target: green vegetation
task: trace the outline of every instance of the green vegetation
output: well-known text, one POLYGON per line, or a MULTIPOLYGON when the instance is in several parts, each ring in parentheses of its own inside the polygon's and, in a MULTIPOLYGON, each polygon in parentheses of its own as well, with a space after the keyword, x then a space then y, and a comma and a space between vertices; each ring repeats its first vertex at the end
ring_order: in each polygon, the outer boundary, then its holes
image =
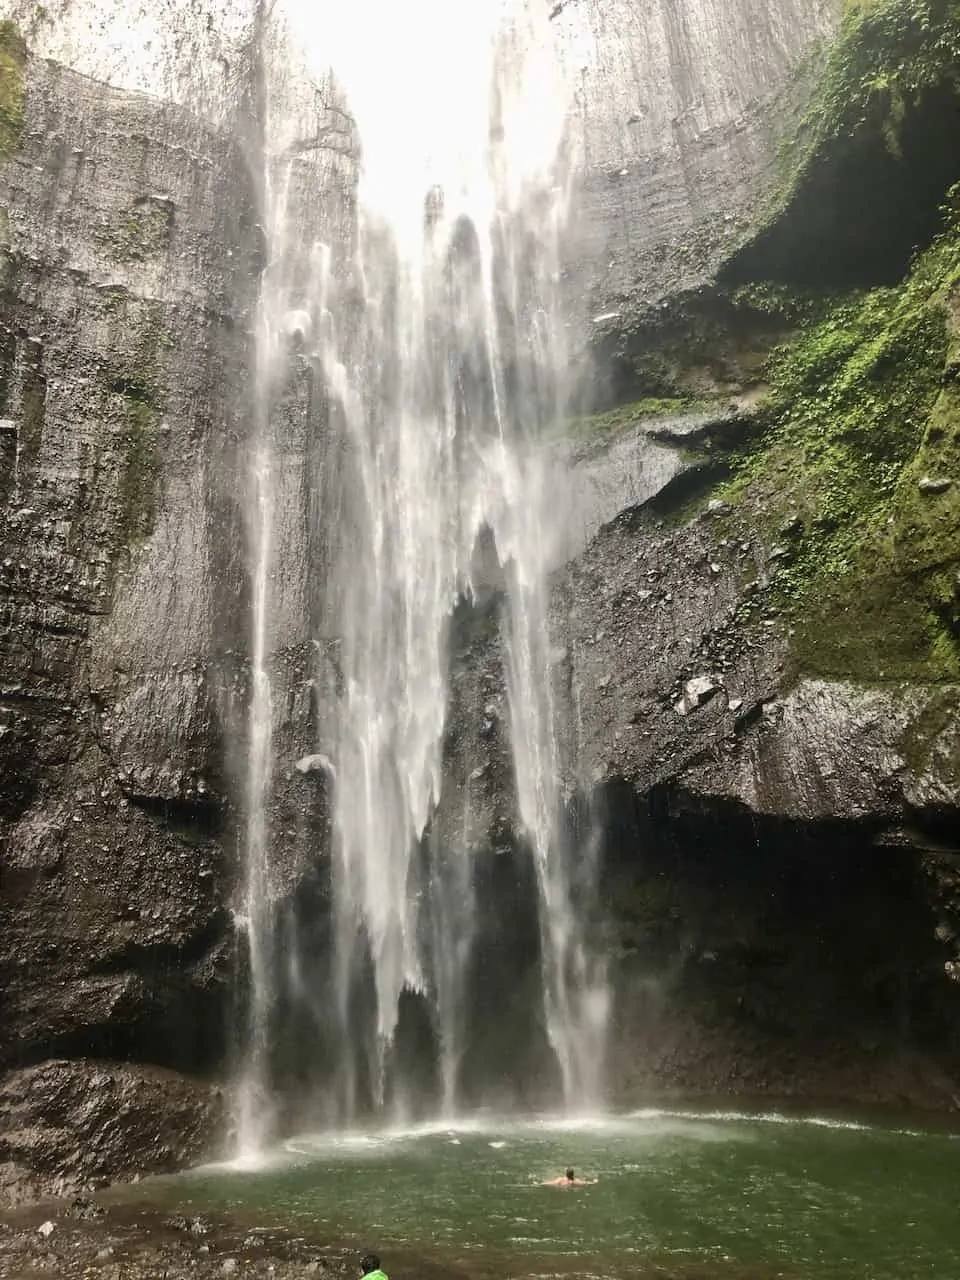
POLYGON ((928 244, 938 229, 938 208, 948 188, 960 179, 956 124, 960 101, 960 0, 874 0, 846 4, 836 39, 810 57, 804 76, 813 78, 812 96, 795 130, 780 147, 779 179, 770 191, 766 210, 752 236, 722 266, 718 277, 729 284, 773 279, 786 281, 799 290, 817 288, 821 293, 893 283, 904 276, 914 250, 928 244))
POLYGON ((914 102, 926 91, 945 82, 960 90, 960 0, 846 0, 839 35, 830 47, 818 88, 794 139, 784 150, 782 159, 791 184, 781 194, 784 201, 814 160, 829 152, 833 143, 879 123, 891 152, 899 150, 899 129, 909 104, 914 102))
MULTIPOLYGON (((669 496, 664 518, 685 519, 710 496, 725 498, 734 510, 714 520, 718 535, 760 539, 773 556, 771 594, 791 626, 793 658, 797 671, 873 681, 960 681, 960 184, 960 77, 960 0, 845 0, 839 34, 803 71, 818 76, 800 128, 781 153, 782 176, 763 228, 718 271, 713 288, 672 297, 669 307, 608 339, 607 358, 624 400, 651 395, 686 408, 681 397, 758 391, 756 430, 715 440, 669 496), (723 466, 733 475, 716 483, 723 466)), ((577 434, 610 433, 640 417, 635 404, 577 425, 577 434)))
POLYGON ((25 72, 27 53, 26 44, 15 23, 10 20, 2 20, 0 24, 0 160, 7 159, 19 149, 24 118, 25 72))
POLYGON ((585 440, 604 440, 612 438, 647 420, 681 416, 693 413, 720 411, 729 403, 722 397, 649 397, 616 407, 607 411, 573 420, 564 427, 563 434, 571 438, 585 440))
POLYGON ((42 441, 46 407, 46 384, 38 368, 31 371, 31 376, 27 379, 23 388, 20 419, 19 466, 21 484, 26 482, 33 472, 40 452, 42 441))
POLYGON ((165 202, 148 199, 142 199, 137 201, 124 217, 117 236, 118 257, 122 261, 143 261, 166 251, 172 234, 173 207, 165 202))
POLYGON ((766 533, 768 541, 787 540, 786 555, 773 586, 794 621, 794 655, 801 670, 871 679, 960 679, 960 389, 954 375, 960 371, 960 218, 954 197, 944 233, 916 261, 907 279, 899 287, 877 289, 840 300, 802 327, 794 341, 775 352, 768 367, 770 391, 765 413, 768 428, 759 447, 745 459, 722 494, 766 533))
POLYGON ((799 671, 872 680, 960 680, 960 186, 947 190, 960 177, 957 120, 960 109, 960 0, 845 0, 839 35, 823 56, 818 83, 797 135, 782 152, 783 179, 765 229, 722 270, 722 291, 738 315, 780 321, 781 334, 761 373, 769 388, 761 413, 761 439, 749 439, 720 495, 735 504, 734 525, 761 530, 768 548, 780 543, 772 590, 793 624, 793 656, 799 671), (911 259, 911 246, 928 246, 911 259))
POLYGON ((117 427, 119 447, 117 493, 117 547, 129 549, 149 537, 155 527, 159 485, 163 464, 160 446, 160 422, 163 405, 163 384, 162 353, 172 347, 173 341, 161 303, 139 301, 132 307, 125 291, 114 289, 104 294, 104 310, 115 325, 135 331, 129 364, 105 369, 107 385, 119 410, 117 427))
POLYGON ((124 451, 118 485, 118 540, 121 546, 130 547, 149 536, 153 529, 156 515, 157 487, 160 471, 160 461, 157 444, 157 410, 151 394, 129 384, 123 393, 124 424, 122 438, 124 451))

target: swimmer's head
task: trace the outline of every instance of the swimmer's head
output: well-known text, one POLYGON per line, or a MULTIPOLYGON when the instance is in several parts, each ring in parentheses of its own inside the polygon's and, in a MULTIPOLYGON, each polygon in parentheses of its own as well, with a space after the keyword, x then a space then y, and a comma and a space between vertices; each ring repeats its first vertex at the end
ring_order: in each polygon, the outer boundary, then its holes
POLYGON ((572 1181, 575 1180, 575 1170, 572 1168, 567 1168, 565 1172, 565 1176, 568 1181, 572 1181))
POLYGON ((380 1269, 380 1260, 378 1256, 369 1252, 363 1256, 360 1261, 360 1270, 361 1276, 366 1276, 380 1269))

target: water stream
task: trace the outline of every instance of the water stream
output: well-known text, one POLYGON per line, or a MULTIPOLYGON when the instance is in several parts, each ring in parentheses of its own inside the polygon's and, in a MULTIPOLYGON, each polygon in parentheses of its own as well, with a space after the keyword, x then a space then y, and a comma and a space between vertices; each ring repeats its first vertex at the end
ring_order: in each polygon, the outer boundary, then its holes
POLYGON ((566 190, 562 145, 567 97, 543 7, 486 0, 465 8, 424 0, 399 8, 367 2, 324 13, 291 1, 285 8, 294 38, 319 73, 330 65, 355 124, 362 155, 351 305, 315 319, 325 336, 322 367, 342 414, 348 457, 327 611, 338 640, 343 689, 333 741, 334 807, 333 881, 335 1005, 340 1025, 339 1116, 352 1121, 362 1105, 403 1115, 408 1085, 390 1063, 403 1000, 411 994, 425 1001, 438 1045, 444 1110, 456 1112, 473 905, 472 873, 466 848, 447 848, 427 837, 442 791, 451 617, 459 601, 474 594, 473 568, 478 542, 489 535, 506 573, 502 626, 520 822, 539 886, 544 1015, 568 1102, 596 1102, 605 1007, 603 971, 588 955, 570 887, 576 852, 564 844, 546 583, 557 529, 535 442, 566 412, 566 351, 558 295, 566 190))

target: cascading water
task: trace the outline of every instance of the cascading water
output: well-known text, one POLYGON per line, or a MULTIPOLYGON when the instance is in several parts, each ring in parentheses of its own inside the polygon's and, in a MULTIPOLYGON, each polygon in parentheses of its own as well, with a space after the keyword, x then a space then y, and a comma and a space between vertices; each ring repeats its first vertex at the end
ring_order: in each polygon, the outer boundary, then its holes
MULTIPOLYGON (((334 937, 336 1002, 340 1024, 340 1117, 354 1116, 360 1096, 382 1109, 404 993, 420 993, 433 1011, 446 1109, 456 1108, 465 974, 472 928, 471 868, 462 849, 442 849, 424 837, 440 796, 451 617, 459 596, 470 593, 474 549, 484 530, 491 532, 509 584, 503 623, 519 807, 539 885, 544 1012, 568 1104, 596 1103, 605 1005, 602 966, 591 962, 571 890, 575 852, 565 841, 547 620, 547 573, 552 563, 550 500, 535 441, 564 414, 566 353, 558 301, 560 237, 566 205, 561 148, 566 104, 545 9, 490 0, 459 6, 443 0, 419 0, 401 7, 359 3, 312 20, 293 3, 287 10, 300 40, 329 60, 355 121, 363 156, 355 275, 361 299, 359 323, 351 329, 335 317, 324 359, 327 377, 341 405, 353 462, 353 517, 341 540, 329 605, 340 637, 344 690, 335 737, 334 937), (366 975, 373 979, 373 1013, 362 1009, 366 975)), ((403 1110, 403 1085, 395 1081, 390 1102, 403 1110)))
POLYGON ((267 257, 261 276, 254 335, 254 381, 253 418, 248 465, 247 532, 252 591, 246 773, 244 784, 243 866, 244 870, 242 925, 246 936, 249 973, 250 1002, 247 1014, 245 1063, 238 1088, 237 1131, 241 1158, 254 1156, 269 1134, 269 1058, 270 1016, 275 986, 271 950, 274 909, 270 870, 268 808, 273 767, 272 737, 273 703, 269 668, 271 585, 274 548, 275 497, 271 443, 271 413, 280 358, 281 310, 284 297, 277 258, 282 261, 287 170, 278 185, 267 148, 270 131, 270 100, 263 64, 266 55, 263 2, 255 10, 250 45, 253 71, 254 137, 248 148, 254 187, 259 196, 267 257))

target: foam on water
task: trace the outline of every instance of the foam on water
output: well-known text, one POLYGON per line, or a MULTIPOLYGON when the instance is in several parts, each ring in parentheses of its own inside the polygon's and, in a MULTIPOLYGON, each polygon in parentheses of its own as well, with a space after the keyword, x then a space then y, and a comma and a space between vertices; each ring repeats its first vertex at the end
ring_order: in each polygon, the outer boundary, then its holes
MULTIPOLYGON (((775 1112, 647 1107, 621 1114, 566 1116, 561 1114, 510 1118, 502 1116, 475 1117, 452 1124, 440 1123, 390 1127, 374 1131, 332 1132, 297 1135, 258 1158, 235 1159, 209 1168, 232 1173, 258 1172, 278 1167, 295 1159, 321 1159, 333 1156, 367 1155, 388 1160, 392 1152, 444 1139, 447 1145, 461 1146, 464 1139, 475 1138, 491 1150, 521 1149, 528 1144, 532 1152, 550 1138, 581 1136, 613 1142, 618 1149, 623 1144, 644 1144, 667 1137, 695 1143, 756 1141, 756 1126, 808 1129, 923 1139, 938 1136, 953 1140, 960 1138, 959 1133, 932 1134, 924 1130, 871 1124, 858 1120, 808 1115, 793 1116, 775 1112)), ((641 1167, 627 1163, 624 1170, 641 1167)))

